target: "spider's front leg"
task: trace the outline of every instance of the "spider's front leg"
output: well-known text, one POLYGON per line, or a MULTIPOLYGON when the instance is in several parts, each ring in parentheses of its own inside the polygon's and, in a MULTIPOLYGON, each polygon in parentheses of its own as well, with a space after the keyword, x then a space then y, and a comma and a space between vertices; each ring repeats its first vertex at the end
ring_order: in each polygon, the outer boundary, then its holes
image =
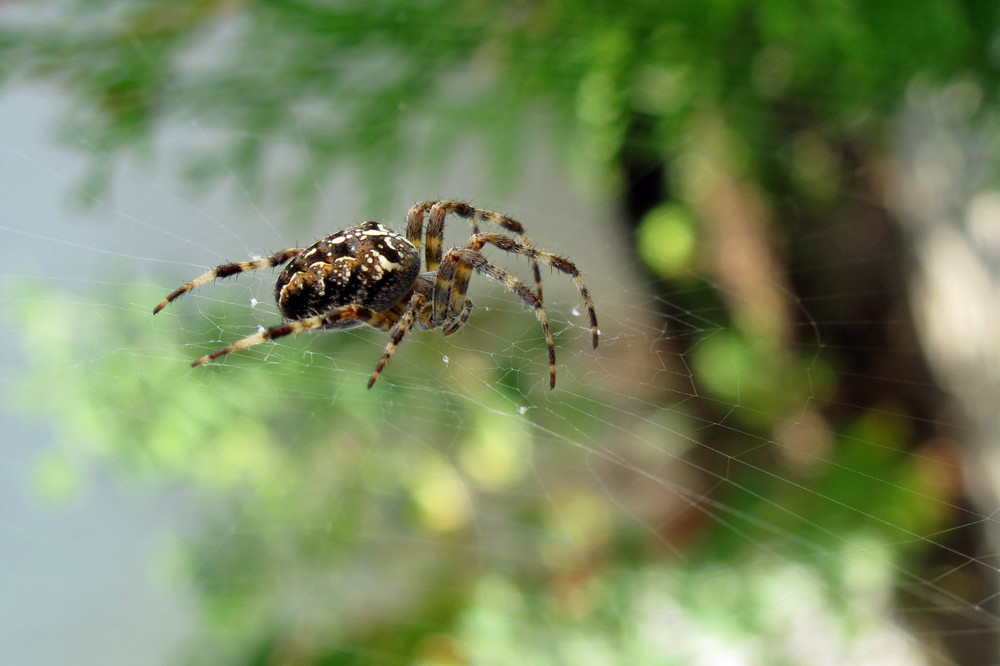
POLYGON ((226 354, 245 349, 270 340, 306 331, 327 328, 338 328, 337 324, 354 321, 360 322, 381 330, 390 330, 397 321, 395 317, 381 314, 363 306, 353 305, 346 305, 321 314, 301 319, 287 321, 244 338, 224 348, 195 360, 191 366, 198 366, 226 354))
POLYGON ((542 261, 552 267, 572 277, 576 284, 583 300, 589 316, 593 347, 597 349, 599 340, 599 331, 595 309, 588 290, 576 266, 571 262, 550 252, 524 244, 520 244, 507 237, 495 234, 484 233, 473 235, 466 248, 479 253, 485 244, 490 244, 507 252, 524 255, 535 261, 542 261))
POLYGON ((442 263, 432 290, 432 305, 427 309, 430 325, 436 327, 440 325, 443 335, 449 336, 461 329, 469 320, 474 303, 466 295, 473 270, 469 264, 456 259, 449 254, 442 263))
POLYGON ((534 312, 543 330, 548 352, 550 372, 550 388, 554 388, 556 374, 554 340, 541 301, 533 291, 514 276, 490 263, 479 251, 466 248, 453 248, 445 256, 437 275, 433 295, 431 322, 432 326, 442 326, 446 335, 458 330, 468 317, 465 304, 469 301, 466 296, 473 270, 501 283, 504 287, 518 295, 534 312))
POLYGON ((463 327, 469 320, 473 306, 472 300, 465 296, 461 311, 455 315, 442 326, 442 332, 445 336, 449 336, 453 334, 463 327))
MULTIPOLYGON (((442 262, 445 218, 447 214, 452 213, 464 218, 470 223, 473 236, 480 234, 480 224, 494 224, 518 236, 522 245, 530 246, 530 243, 523 227, 518 221, 501 214, 477 208, 467 203, 458 201, 425 201, 415 204, 409 211, 407 217, 407 238, 419 251, 424 228, 424 215, 429 211, 426 230, 425 265, 427 271, 435 271, 442 262)), ((539 264, 536 258, 532 257, 531 262, 538 300, 542 302, 542 288, 539 264)))

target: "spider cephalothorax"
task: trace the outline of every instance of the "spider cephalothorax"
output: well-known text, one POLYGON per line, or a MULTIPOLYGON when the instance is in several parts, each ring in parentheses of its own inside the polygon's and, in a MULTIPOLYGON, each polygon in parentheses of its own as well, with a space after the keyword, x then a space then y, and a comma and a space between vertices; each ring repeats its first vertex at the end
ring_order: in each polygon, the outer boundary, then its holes
POLYGON ((390 341, 367 386, 373 385, 387 362, 414 322, 424 329, 441 328, 445 336, 454 333, 468 321, 473 305, 466 293, 473 271, 494 279, 519 296, 536 313, 547 342, 550 371, 550 388, 555 386, 555 356, 553 339, 542 304, 539 261, 573 277, 588 310, 594 348, 598 343, 597 321, 592 301, 574 263, 531 245, 518 221, 456 201, 432 201, 415 204, 408 213, 406 238, 376 222, 367 222, 336 232, 305 249, 291 248, 261 259, 221 265, 173 292, 153 310, 155 314, 184 293, 213 280, 247 271, 287 264, 276 282, 275 297, 285 321, 193 361, 196 366, 228 353, 291 334, 316 329, 343 329, 365 324, 391 333, 390 341), (509 273, 491 264, 480 251, 487 245, 530 258, 534 272, 535 291, 509 273), (473 232, 467 245, 443 252, 444 217, 450 212, 469 219, 473 232), (479 233, 479 223, 495 224, 518 236, 518 240, 502 234, 479 233), (420 273, 420 249, 423 241, 426 272, 420 273), (425 235, 424 214, 429 214, 425 235))

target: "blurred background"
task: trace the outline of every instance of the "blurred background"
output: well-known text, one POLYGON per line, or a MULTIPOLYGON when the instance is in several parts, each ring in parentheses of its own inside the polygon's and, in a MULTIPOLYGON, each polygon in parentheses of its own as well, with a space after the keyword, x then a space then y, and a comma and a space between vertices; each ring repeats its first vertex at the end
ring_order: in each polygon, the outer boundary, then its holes
MULTIPOLYGON (((0 452, 0 646, 4 664, 150 664, 991 664, 1000 662, 998 487, 1000 476, 1000 194, 996 171, 1000 5, 980 0, 579 2, 62 0, 0 3, 0 321, 4 444, 0 452), (273 300, 274 270, 205 285, 153 318, 151 308, 173 289, 215 265, 297 247, 369 218, 401 229, 414 201, 460 199, 522 221, 534 243, 576 262, 593 294, 602 336, 596 351, 576 288, 565 275, 543 269, 545 304, 556 340, 557 387, 548 390, 545 342, 534 315, 504 289, 474 278, 472 320, 456 337, 420 332, 408 336, 372 391, 364 388, 387 340, 373 329, 292 336, 192 369, 190 361, 281 319, 273 300)), ((489 260, 529 281, 531 270, 523 259, 488 250, 489 260)), ((465 244, 469 225, 457 218, 447 226, 447 247, 465 244)))

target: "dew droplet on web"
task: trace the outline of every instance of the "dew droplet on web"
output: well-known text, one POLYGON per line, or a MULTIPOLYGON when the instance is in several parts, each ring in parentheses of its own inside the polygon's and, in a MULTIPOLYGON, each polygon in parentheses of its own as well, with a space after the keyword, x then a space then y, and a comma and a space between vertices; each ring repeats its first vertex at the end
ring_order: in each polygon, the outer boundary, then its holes
POLYGON ((518 409, 518 413, 521 415, 525 414, 528 410, 529 408, 526 406, 521 405, 518 409))
POLYGON ((257 329, 258 333, 261 333, 265 331, 266 330, 264 326, 262 325, 258 325, 257 329))
POLYGON ((447 364, 450 362, 450 358, 446 355, 442 357, 442 361, 446 364, 447 364))
POLYGON ((250 300, 250 304, 251 308, 255 308, 258 304, 258 300, 255 298, 251 298, 250 300))
POLYGON ((580 311, 578 307, 573 307, 570 313, 574 316, 578 316, 580 315, 580 311))

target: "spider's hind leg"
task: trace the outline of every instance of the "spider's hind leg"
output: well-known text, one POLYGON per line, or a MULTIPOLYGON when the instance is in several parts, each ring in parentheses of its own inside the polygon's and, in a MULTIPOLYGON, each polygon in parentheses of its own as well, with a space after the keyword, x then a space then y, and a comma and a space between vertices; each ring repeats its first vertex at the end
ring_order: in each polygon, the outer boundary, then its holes
POLYGON ((419 292, 415 292, 405 310, 392 330, 389 342, 386 347, 382 357, 368 383, 368 387, 370 390, 379 377, 381 373, 405 335, 410 329, 426 302, 425 296, 419 292))
POLYGON ((155 315, 170 303, 186 293, 202 285, 215 280, 244 272, 277 266, 290 260, 302 252, 302 248, 290 248, 264 258, 234 263, 220 265, 208 271, 199 277, 184 285, 173 292, 154 308, 153 313, 155 315))
POLYGON ((396 322, 395 317, 384 315, 359 305, 346 305, 324 313, 302 319, 287 321, 246 337, 224 348, 202 357, 193 362, 191 366, 198 366, 224 355, 251 347, 267 341, 293 334, 311 330, 330 328, 345 328, 345 322, 359 322, 381 330, 389 330, 396 322))

